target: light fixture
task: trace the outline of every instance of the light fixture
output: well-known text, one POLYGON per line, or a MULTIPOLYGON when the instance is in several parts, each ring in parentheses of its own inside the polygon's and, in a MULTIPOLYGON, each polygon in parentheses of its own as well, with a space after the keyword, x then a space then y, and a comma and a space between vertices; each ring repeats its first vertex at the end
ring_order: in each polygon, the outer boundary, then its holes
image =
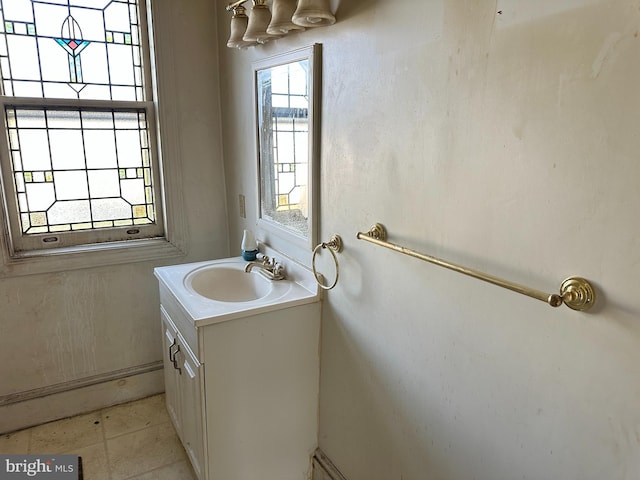
POLYGON ((329 6, 329 0, 299 0, 297 8, 292 18, 293 23, 300 26, 307 27, 315 27, 331 25, 335 23, 335 17, 331 12, 329 6))
POLYGON ((231 32, 227 44, 228 48, 245 48, 256 44, 256 42, 248 42, 243 39, 243 36, 247 28, 249 18, 246 14, 246 9, 241 5, 233 7, 233 15, 231 21, 231 32))
POLYGON ((297 25, 292 22, 292 18, 293 14, 296 9, 296 0, 273 0, 272 7, 272 19, 267 29, 267 33, 277 35, 283 35, 292 30, 304 30, 304 26, 297 25))
POLYGON ((271 13, 265 3, 266 0, 253 0, 253 6, 250 14, 247 28, 243 38, 244 41, 251 42, 256 42, 263 44, 278 36, 267 33, 267 28, 271 20, 271 13))
POLYGON ((336 20, 329 7, 329 0, 272 0, 273 17, 266 3, 268 0, 252 0, 253 5, 248 17, 246 13, 246 9, 241 5, 250 0, 236 0, 226 6, 226 11, 234 11, 231 21, 230 36, 227 42, 228 47, 241 49, 259 44, 263 44, 271 40, 276 39, 288 34, 292 30, 303 30, 307 27, 316 27, 332 25, 336 20))

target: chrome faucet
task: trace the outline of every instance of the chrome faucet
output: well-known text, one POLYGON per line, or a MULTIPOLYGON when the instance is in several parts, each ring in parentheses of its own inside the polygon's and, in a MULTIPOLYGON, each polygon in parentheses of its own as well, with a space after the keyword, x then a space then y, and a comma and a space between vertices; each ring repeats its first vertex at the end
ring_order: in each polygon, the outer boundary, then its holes
POLYGON ((260 261, 253 261, 246 264, 245 268, 245 272, 251 272, 254 267, 258 267, 258 273, 270 280, 281 280, 285 279, 284 267, 275 260, 275 258, 270 259, 267 255, 263 255, 260 261))

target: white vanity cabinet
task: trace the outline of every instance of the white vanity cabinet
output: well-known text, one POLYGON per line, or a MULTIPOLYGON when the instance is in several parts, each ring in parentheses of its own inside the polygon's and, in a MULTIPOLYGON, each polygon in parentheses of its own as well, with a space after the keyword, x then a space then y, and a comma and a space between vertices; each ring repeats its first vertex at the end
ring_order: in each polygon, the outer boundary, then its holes
POLYGON ((161 307, 162 328, 163 332, 165 392, 167 409, 195 472, 200 480, 205 478, 202 471, 204 447, 203 422, 202 385, 201 364, 189 347, 186 341, 178 331, 176 326, 167 313, 164 307, 161 307))
POLYGON ((173 283, 167 274, 175 266, 155 269, 160 282, 160 294, 167 408, 199 480, 254 480, 259 478, 283 480, 308 480, 311 472, 311 459, 317 445, 319 378, 320 304, 317 294, 302 293, 292 300, 288 297, 268 306, 206 318, 197 318, 185 299, 180 299, 183 281, 173 283))

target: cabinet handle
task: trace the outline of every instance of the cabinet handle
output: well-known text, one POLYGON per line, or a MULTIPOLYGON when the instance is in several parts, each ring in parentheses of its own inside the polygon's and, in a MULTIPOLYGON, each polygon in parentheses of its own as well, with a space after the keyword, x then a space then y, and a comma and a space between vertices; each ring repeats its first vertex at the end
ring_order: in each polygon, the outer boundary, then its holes
POLYGON ((180 350, 180 345, 177 344, 177 340, 178 339, 174 338, 173 342, 169 347, 169 359, 173 364, 174 369, 178 370, 178 371, 181 376, 182 373, 181 369, 178 365, 178 363, 176 357, 177 354, 180 350), (177 347, 176 348, 175 352, 172 351, 173 347, 177 347))
POLYGON ((173 363, 174 369, 178 370, 178 371, 181 376, 182 372, 182 371, 178 364, 176 357, 178 352, 180 352, 180 345, 176 345, 176 349, 173 355, 172 361, 173 363))
POLYGON ((168 351, 169 356, 169 360, 173 362, 174 361, 173 356, 172 349, 175 345, 176 347, 177 340, 175 337, 173 340, 173 343, 169 346, 168 351))

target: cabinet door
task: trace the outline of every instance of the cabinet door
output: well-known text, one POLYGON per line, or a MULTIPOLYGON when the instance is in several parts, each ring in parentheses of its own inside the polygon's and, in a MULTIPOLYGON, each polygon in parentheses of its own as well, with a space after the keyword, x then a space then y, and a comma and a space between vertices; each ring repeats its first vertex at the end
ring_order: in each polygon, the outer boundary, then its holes
POLYGON ((178 340, 182 345, 180 353, 181 373, 179 377, 179 385, 181 408, 181 414, 183 434, 183 444, 190 459, 195 472, 200 479, 205 478, 202 471, 203 465, 204 442, 203 427, 204 418, 202 409, 201 388, 201 373, 202 366, 192 353, 180 335, 178 335, 178 340))
POLYGON ((182 437, 182 429, 179 412, 180 405, 179 394, 179 371, 175 368, 174 358, 178 354, 179 346, 178 342, 177 329, 169 319, 165 311, 161 308, 163 348, 164 353, 163 357, 164 365, 165 395, 166 406, 170 417, 179 436, 182 437))

